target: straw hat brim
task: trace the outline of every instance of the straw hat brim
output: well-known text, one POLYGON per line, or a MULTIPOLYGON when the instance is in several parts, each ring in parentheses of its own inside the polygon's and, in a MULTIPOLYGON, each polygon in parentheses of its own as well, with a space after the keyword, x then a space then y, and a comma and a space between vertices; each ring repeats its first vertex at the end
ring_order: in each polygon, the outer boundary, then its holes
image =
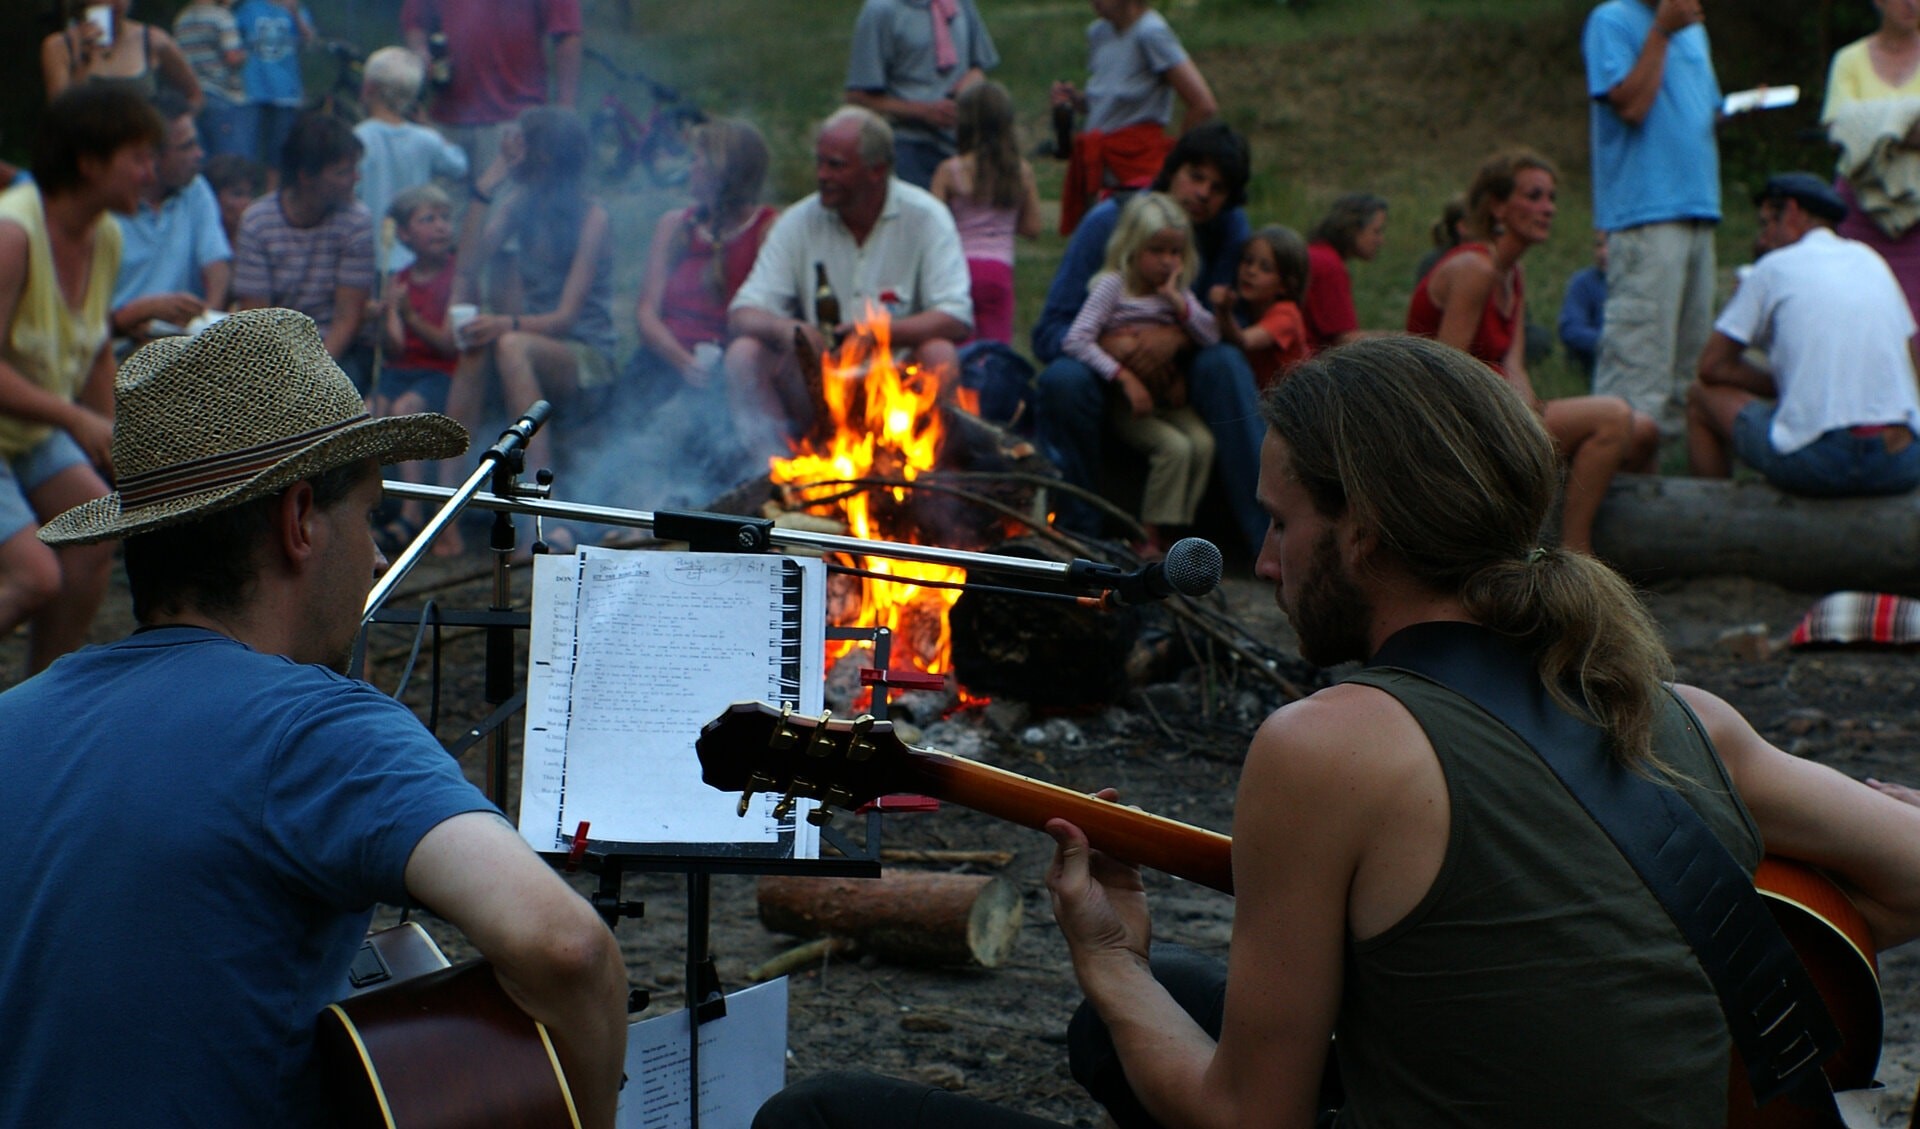
POLYGON ((53 547, 83 545, 136 535, 205 516, 276 492, 298 481, 370 457, 385 465, 403 461, 440 459, 460 456, 468 447, 467 431, 453 419, 432 412, 365 420, 334 432, 241 483, 124 510, 119 491, 82 504, 51 519, 39 531, 40 540, 53 547))

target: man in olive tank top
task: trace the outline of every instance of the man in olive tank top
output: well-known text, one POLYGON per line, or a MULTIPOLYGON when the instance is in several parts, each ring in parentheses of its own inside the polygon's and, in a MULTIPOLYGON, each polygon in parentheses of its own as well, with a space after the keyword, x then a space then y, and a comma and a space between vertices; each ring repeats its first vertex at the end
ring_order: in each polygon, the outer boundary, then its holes
MULTIPOLYGON (((1053 820, 1058 849, 1047 879, 1087 1002, 1068 1037, 1075 1075, 1122 1126, 1555 1127, 1715 1128, 1727 1124, 1731 1038, 1715 985, 1652 889, 1533 747, 1480 705, 1412 671, 1441 639, 1471 638, 1500 660, 1480 665, 1536 701, 1555 701, 1605 734, 1587 753, 1626 766, 1664 806, 1669 788, 1699 817, 1700 835, 1750 872, 1765 851, 1822 866, 1847 884, 1879 949, 1920 936, 1920 810, 1769 745, 1730 706, 1702 690, 1663 683, 1670 669, 1655 626, 1623 580, 1599 561, 1539 542, 1559 478, 1554 447, 1538 420, 1495 375, 1463 354, 1425 339, 1381 337, 1318 354, 1267 395, 1259 499, 1271 522, 1256 566, 1297 630, 1304 657, 1323 665, 1375 659, 1357 675, 1276 711, 1253 736, 1237 797, 1233 847, 1234 929, 1227 962, 1149 943, 1149 915, 1137 870, 1091 849, 1077 827, 1053 820)), ((887 1125, 1029 1127, 1038 1120, 956 1096, 913 1095, 907 1084, 832 1076, 806 1080, 768 1103, 755 1127, 879 1124, 860 1109, 883 1109, 887 1125)))

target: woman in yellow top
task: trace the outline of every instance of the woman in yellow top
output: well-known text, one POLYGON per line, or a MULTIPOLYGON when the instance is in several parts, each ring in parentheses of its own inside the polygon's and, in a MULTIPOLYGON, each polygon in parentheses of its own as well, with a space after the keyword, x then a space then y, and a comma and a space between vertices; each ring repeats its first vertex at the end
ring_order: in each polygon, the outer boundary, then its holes
MULTIPOLYGON (((1865 104, 1898 98, 1920 100, 1920 0, 1873 0, 1880 14, 1880 25, 1873 33, 1838 50, 1832 60, 1821 118, 1837 141, 1846 131, 1835 124, 1865 104)), ((1844 168, 1835 183, 1849 207, 1849 215, 1836 227, 1839 235, 1866 243, 1882 255, 1899 281, 1916 318, 1920 322, 1920 224, 1900 226, 1893 232, 1884 229, 1862 208, 1849 174, 1858 179, 1869 170, 1844 168)), ((1894 151, 1920 148, 1920 102, 1916 102, 1912 126, 1894 151)))
POLYGON ((32 180, 0 193, 0 637, 29 622, 28 674, 84 643, 112 569, 112 543, 53 550, 36 538, 40 521, 108 492, 115 370, 110 347, 109 301, 119 268, 121 237, 108 209, 133 213, 154 175, 155 152, 165 133, 158 115, 140 96, 122 88, 85 83, 60 94, 47 107, 33 151, 32 180))

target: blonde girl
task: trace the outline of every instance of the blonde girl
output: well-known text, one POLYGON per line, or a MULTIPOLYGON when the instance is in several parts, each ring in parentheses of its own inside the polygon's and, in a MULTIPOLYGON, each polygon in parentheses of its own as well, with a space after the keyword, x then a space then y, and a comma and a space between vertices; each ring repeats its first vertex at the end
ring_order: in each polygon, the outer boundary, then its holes
POLYGON ((1215 343, 1219 334, 1213 314, 1189 292, 1188 285, 1199 269, 1187 212, 1169 195, 1149 192, 1137 194, 1125 205, 1107 247, 1105 269, 1089 282, 1087 297, 1063 342, 1063 350, 1110 381, 1119 392, 1110 398, 1109 420, 1122 441, 1147 455, 1149 471, 1140 514, 1147 537, 1140 549, 1150 557, 1164 552, 1165 527, 1191 525, 1208 480, 1215 444, 1206 423, 1186 402, 1184 365, 1192 349, 1215 343), (1148 364, 1135 345, 1141 327, 1170 325, 1185 329, 1190 345, 1167 364, 1148 364))

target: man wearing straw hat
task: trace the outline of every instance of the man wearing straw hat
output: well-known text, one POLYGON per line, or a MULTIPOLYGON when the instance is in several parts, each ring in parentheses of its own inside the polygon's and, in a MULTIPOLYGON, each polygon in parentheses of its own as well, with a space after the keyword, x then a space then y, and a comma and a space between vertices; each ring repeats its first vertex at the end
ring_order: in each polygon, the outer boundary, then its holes
POLYGON ((54 546, 122 539, 138 630, 126 640, 77 652, 0 697, 8 784, 0 793, 0 899, 13 923, 0 937, 0 1079, 0 1124, 322 1125, 329 1115, 312 1057, 315 1016, 341 994, 375 902, 424 905, 463 930, 520 1006, 550 1029, 585 1125, 611 1127, 624 1052, 626 980, 616 942, 591 908, 536 856, 405 707, 341 673, 371 581, 383 566, 367 520, 381 498, 380 464, 460 455, 467 437, 454 421, 433 413, 372 419, 304 314, 270 308, 236 315, 192 338, 161 339, 134 354, 121 371, 113 448, 119 491, 56 516, 39 535, 54 546))

